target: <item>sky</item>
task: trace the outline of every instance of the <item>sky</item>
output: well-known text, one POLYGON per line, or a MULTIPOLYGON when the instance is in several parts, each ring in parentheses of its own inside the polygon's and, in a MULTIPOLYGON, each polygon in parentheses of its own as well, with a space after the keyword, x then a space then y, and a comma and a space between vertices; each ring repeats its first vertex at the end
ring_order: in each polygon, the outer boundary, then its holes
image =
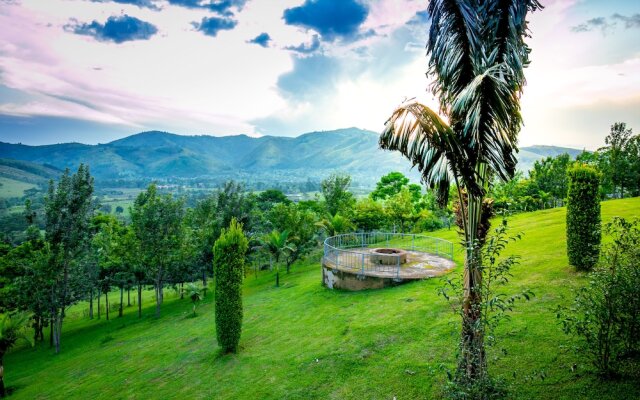
MULTIPOLYGON (((103 143, 143 131, 158 130, 180 134, 296 136, 307 132, 356 127, 380 132, 394 108, 410 97, 437 109, 438 105, 429 89, 425 46, 429 21, 424 0, 0 0, 0 141, 35 145, 68 142, 103 143)), ((625 122, 638 134, 640 125, 640 0, 540 0, 545 8, 529 16, 531 64, 525 72, 528 82, 521 101, 525 125, 519 135, 520 145, 552 145, 592 149, 602 146, 613 122, 625 122)))

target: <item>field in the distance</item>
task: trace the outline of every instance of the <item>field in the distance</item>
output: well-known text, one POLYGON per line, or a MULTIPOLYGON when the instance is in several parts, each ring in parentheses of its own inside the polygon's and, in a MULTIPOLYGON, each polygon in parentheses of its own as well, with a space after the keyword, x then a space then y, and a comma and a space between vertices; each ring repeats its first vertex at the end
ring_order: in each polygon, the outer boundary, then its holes
POLYGON ((16 180, 4 177, 0 177, 0 198, 4 198, 21 197, 24 195, 24 191, 35 187, 36 185, 29 183, 16 180))
MULTIPOLYGON (((138 321, 135 307, 127 308, 125 317, 90 321, 82 317, 84 305, 73 306, 63 334, 63 352, 57 356, 45 345, 21 349, 5 357, 5 379, 17 399, 215 398, 226 399, 409 399, 442 397, 443 367, 453 367, 459 321, 451 312, 445 300, 435 294, 442 281, 433 279, 388 289, 353 293, 328 290, 320 286, 319 253, 302 264, 296 265, 290 275, 283 274, 283 286, 275 289, 273 273, 250 274, 246 279, 244 296, 245 314, 240 353, 236 355, 219 355, 216 343, 212 297, 210 292, 195 318, 190 318, 190 302, 169 294, 160 319, 154 319, 151 300, 147 298, 144 319, 138 321)), ((516 215, 509 220, 514 232, 524 232, 524 238, 508 249, 522 258, 506 291, 513 292, 529 287, 537 295, 529 302, 519 304, 510 321, 504 323, 499 332, 506 355, 492 350, 490 368, 495 375, 507 378, 513 385, 512 399, 621 399, 640 398, 640 380, 637 376, 611 381, 601 381, 589 372, 591 366, 566 349, 573 343, 560 331, 554 311, 558 304, 567 304, 572 295, 571 290, 586 283, 586 277, 567 265, 565 245, 565 208, 516 215)), ((608 222, 615 214, 630 218, 640 215, 640 198, 602 202, 603 220, 608 222)), ((443 230, 432 234, 457 242, 456 232, 443 230)), ((458 250, 457 261, 463 256, 458 250)))

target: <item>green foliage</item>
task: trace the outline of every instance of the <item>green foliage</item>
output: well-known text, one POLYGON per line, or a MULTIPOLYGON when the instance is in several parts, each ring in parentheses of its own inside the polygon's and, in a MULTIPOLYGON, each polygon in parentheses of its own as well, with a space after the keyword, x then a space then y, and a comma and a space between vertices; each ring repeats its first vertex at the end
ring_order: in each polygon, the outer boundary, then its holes
POLYGON ((145 270, 145 274, 153 283, 156 289, 156 316, 160 316, 160 311, 163 300, 163 287, 181 255, 181 249, 184 239, 183 218, 184 212, 182 200, 174 200, 171 195, 158 195, 156 186, 151 184, 145 192, 141 192, 137 198, 131 211, 132 226, 138 243, 137 248, 139 252, 138 257, 140 263, 145 270))
POLYGON ((419 212, 416 217, 417 219, 413 230, 418 233, 421 232, 426 232, 438 230, 444 226, 443 217, 446 218, 446 216, 439 216, 434 212, 426 209, 419 212))
POLYGON ((257 195, 256 201, 258 208, 263 211, 267 211, 271 209, 274 205, 279 204, 290 204, 291 202, 282 191, 275 189, 269 189, 257 195))
POLYGON ((317 243, 315 236, 317 229, 316 225, 317 217, 315 213, 309 210, 304 210, 292 203, 278 203, 267 214, 267 218, 272 225, 279 231, 288 231, 290 248, 285 255, 285 259, 288 273, 292 264, 311 251, 311 250, 317 243))
POLYGON ((93 180, 86 165, 80 164, 77 172, 70 176, 68 168, 59 180, 57 186, 51 180, 49 186, 45 204, 46 227, 45 238, 50 245, 51 257, 46 273, 46 279, 52 283, 50 289, 50 305, 53 316, 53 336, 56 353, 60 351, 62 325, 65 315, 65 309, 85 296, 88 283, 83 266, 79 261, 87 251, 90 241, 90 220, 94 212, 93 196, 93 180))
POLYGON ((289 230, 279 231, 275 229, 270 232, 271 233, 266 234, 260 239, 261 247, 267 251, 274 259, 276 267, 276 287, 279 287, 280 280, 279 277, 279 260, 288 253, 295 251, 289 240, 289 230))
POLYGON ((382 229, 386 224, 386 215, 382 204, 368 197, 358 201, 354 207, 353 222, 358 228, 366 232, 368 232, 382 229))
POLYGON ((640 289, 640 226, 637 219, 631 222, 616 216, 612 221, 605 226, 605 233, 611 237, 611 241, 604 245, 600 264, 589 276, 589 281, 587 285, 578 289, 572 307, 559 307, 557 316, 561 320, 564 332, 577 337, 580 341, 575 351, 580 355, 586 355, 600 374, 607 376, 622 372, 626 362, 635 358, 636 365, 640 362, 640 289))
POLYGON ((334 216, 339 213, 349 213, 355 202, 355 199, 352 193, 348 191, 351 184, 351 176, 344 174, 340 174, 334 173, 321 182, 321 189, 325 202, 327 212, 332 216, 334 216))
POLYGON ((571 165, 572 161, 569 154, 565 153, 555 157, 548 157, 540 161, 536 161, 533 168, 530 172, 530 177, 536 187, 537 191, 548 193, 552 196, 555 204, 564 200, 567 197, 568 183, 567 171, 571 165))
POLYGON ((567 232, 567 252, 570 264, 581 270, 589 270, 595 265, 598 259, 601 236, 601 224, 599 193, 599 185, 600 175, 594 168, 584 165, 576 165, 568 171, 569 181, 566 228, 567 232))
POLYGON ((323 230, 326 236, 334 236, 340 234, 349 232, 353 230, 354 226, 352 222, 347 218, 337 213, 335 216, 328 218, 323 219, 316 224, 319 228, 323 230))
POLYGON ((21 312, 13 315, 5 314, 0 323, 0 397, 4 397, 6 394, 4 382, 4 362, 3 362, 5 354, 15 345, 18 340, 23 339, 33 345, 31 339, 27 336, 25 331, 30 317, 31 316, 26 313, 21 312))
POLYGON ((628 128, 625 123, 614 123, 611 127, 610 133, 605 139, 606 147, 602 149, 607 160, 605 167, 610 177, 614 190, 619 189, 616 194, 620 197, 624 197, 626 187, 627 190, 637 191, 638 176, 636 174, 639 172, 633 168, 637 161, 633 158, 638 156, 633 146, 637 139, 632 136, 632 129, 628 128))
POLYGON ((183 293, 187 295, 188 298, 192 301, 193 307, 193 316, 197 315, 196 314, 196 308, 198 304, 202 299, 203 295, 202 294, 203 289, 196 284, 191 282, 187 284, 186 289, 183 289, 183 293))
POLYGON ((371 199, 376 200, 384 200, 400 192, 401 189, 409 184, 409 179, 405 175, 400 172, 390 172, 390 173, 381 177, 379 182, 377 182, 376 187, 370 194, 371 199))
POLYGON ((459 345, 458 361, 459 367, 454 373, 448 372, 449 380, 446 390, 450 398, 463 399, 483 399, 504 398, 506 394, 505 384, 489 375, 486 363, 487 356, 484 352, 494 350, 498 343, 498 328, 500 324, 510 319, 510 314, 518 301, 530 300, 534 293, 528 289, 505 296, 505 286, 513 276, 512 270, 520 263, 520 257, 515 255, 501 256, 509 244, 521 239, 521 233, 509 237, 506 217, 504 214, 502 222, 487 239, 481 248, 477 242, 475 251, 479 253, 478 273, 473 279, 481 279, 478 285, 473 288, 470 296, 477 301, 468 301, 464 295, 466 286, 460 277, 448 278, 438 292, 450 303, 453 311, 466 321, 473 318, 473 324, 463 323, 462 338, 459 345), (466 366, 469 359, 473 360, 472 364, 481 363, 484 367, 477 376, 470 378, 465 369, 459 366, 466 366), (471 346, 464 341, 476 340, 483 337, 485 346, 471 346), (465 329, 472 329, 472 333, 465 332, 465 329))
POLYGON ((242 302, 242 284, 244 268, 244 260, 248 247, 248 241, 244 234, 242 225, 233 218, 228 229, 223 229, 219 239, 215 243, 213 249, 213 265, 216 279, 215 300, 215 309, 216 331, 218 343, 224 352, 237 352, 242 328, 243 309, 242 302))
MULTIPOLYGON (((96 399, 137 398, 142 393, 151 393, 150 398, 167 399, 176 397, 176 387, 182 398, 276 399, 400 399, 441 399, 444 380, 440 366, 454 370, 456 339, 451 330, 460 326, 460 318, 450 312, 447 302, 436 294, 441 278, 423 280, 388 289, 356 292, 328 291, 319 284, 318 273, 321 253, 300 263, 289 279, 286 290, 273 290, 273 271, 258 271, 257 278, 244 279, 243 290, 244 317, 240 352, 232 357, 217 357, 214 337, 215 315, 213 296, 205 299, 198 305, 198 318, 185 318, 193 309, 190 301, 167 295, 162 319, 138 318, 135 308, 126 308, 123 319, 111 322, 90 320, 82 316, 87 304, 76 304, 69 309, 65 334, 70 338, 64 352, 55 357, 45 344, 34 349, 17 347, 5 357, 6 382, 13 390, 11 400, 54 399, 96 399), (157 384, 168 376, 166 366, 180 366, 170 372, 172 384, 157 384), (116 339, 101 346, 101 338, 109 335, 116 339), (84 379, 88 371, 99 379, 84 379), (248 377, 263 384, 247 384, 248 377), (213 380, 201 377, 222 377, 213 380)), ((490 364, 491 375, 508 381, 512 400, 587 399, 612 400, 640 398, 640 387, 635 376, 623 376, 615 380, 603 380, 585 371, 584 363, 579 362, 574 373, 570 367, 579 360, 562 345, 575 343, 558 328, 553 308, 571 301, 571 290, 587 285, 587 274, 567 274, 566 250, 557 244, 565 239, 565 207, 515 215, 508 220, 512 232, 524 232, 523 239, 512 244, 503 254, 517 254, 521 256, 509 284, 500 289, 507 296, 527 286, 537 294, 533 301, 518 303, 511 320, 498 327, 499 346, 509 352, 490 364)), ((640 214, 640 198, 602 202, 603 223, 617 214, 629 219, 640 214)), ((451 274, 461 274, 464 253, 455 230, 444 229, 429 234, 454 242, 457 267, 451 274)), ((144 290, 145 313, 153 314, 153 290, 144 290)))
POLYGON ((399 232, 405 232, 408 224, 414 219, 414 211, 413 198, 411 193, 407 187, 403 187, 399 192, 391 196, 385 201, 384 210, 389 220, 399 232))
POLYGON ((21 339, 33 344, 30 337, 26 335, 26 331, 31 315, 24 312, 19 312, 15 314, 5 314, 0 322, 0 366, 2 365, 2 361, 6 353, 15 345, 17 341, 21 339))

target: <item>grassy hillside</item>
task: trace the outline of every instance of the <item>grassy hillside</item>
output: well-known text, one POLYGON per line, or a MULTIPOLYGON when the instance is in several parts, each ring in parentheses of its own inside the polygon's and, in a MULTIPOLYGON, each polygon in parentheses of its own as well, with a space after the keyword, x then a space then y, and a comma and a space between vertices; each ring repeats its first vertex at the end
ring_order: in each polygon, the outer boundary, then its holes
POLYGON ((24 195, 24 191, 35 187, 35 185, 30 183, 23 182, 16 180, 7 178, 0 176, 0 198, 4 198, 21 197, 24 195))
MULTIPOLYGON (((408 399, 440 397, 443 380, 442 366, 453 366, 459 321, 436 291, 442 284, 438 278, 387 289, 353 293, 328 290, 320 286, 319 253, 283 277, 284 285, 275 289, 273 275, 267 272, 246 278, 244 295, 245 314, 240 353, 236 355, 219 355, 216 346, 212 297, 209 293, 196 318, 189 318, 190 302, 170 295, 163 308, 162 318, 155 320, 149 298, 143 320, 136 319, 135 307, 127 308, 125 318, 91 322, 83 317, 84 304, 72 308, 63 336, 63 353, 56 356, 45 346, 17 351, 5 357, 5 381, 15 390, 13 399, 126 398, 166 399, 170 398, 275 399, 408 399)), ((586 278, 567 265, 565 250, 565 208, 513 216, 511 222, 514 232, 524 232, 524 238, 508 250, 523 257, 507 290, 532 289, 537 296, 531 301, 519 305, 511 321, 504 324, 499 332, 507 354, 490 353, 492 371, 513 383, 513 399, 607 399, 640 398, 640 378, 602 382, 588 372, 590 367, 566 349, 571 343, 560 330, 553 311, 558 304, 565 304, 571 297, 571 290, 585 283, 586 278), (570 370, 576 362, 577 372, 570 370)), ((603 220, 609 220, 615 215, 631 217, 640 215, 640 198, 603 202, 603 220)), ((456 232, 444 230, 433 235, 457 242, 456 232)), ((458 248, 457 261, 463 256, 458 248)))

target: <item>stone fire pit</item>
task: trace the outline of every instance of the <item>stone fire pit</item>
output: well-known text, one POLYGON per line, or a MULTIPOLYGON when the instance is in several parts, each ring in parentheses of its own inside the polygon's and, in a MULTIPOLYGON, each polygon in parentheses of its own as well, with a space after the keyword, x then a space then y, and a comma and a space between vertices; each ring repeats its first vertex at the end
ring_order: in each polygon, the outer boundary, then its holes
POLYGON ((399 257, 401 265, 407 262, 407 255, 406 251, 400 249, 388 248, 376 248, 371 250, 370 256, 370 260, 372 264, 393 265, 397 265, 399 257))

